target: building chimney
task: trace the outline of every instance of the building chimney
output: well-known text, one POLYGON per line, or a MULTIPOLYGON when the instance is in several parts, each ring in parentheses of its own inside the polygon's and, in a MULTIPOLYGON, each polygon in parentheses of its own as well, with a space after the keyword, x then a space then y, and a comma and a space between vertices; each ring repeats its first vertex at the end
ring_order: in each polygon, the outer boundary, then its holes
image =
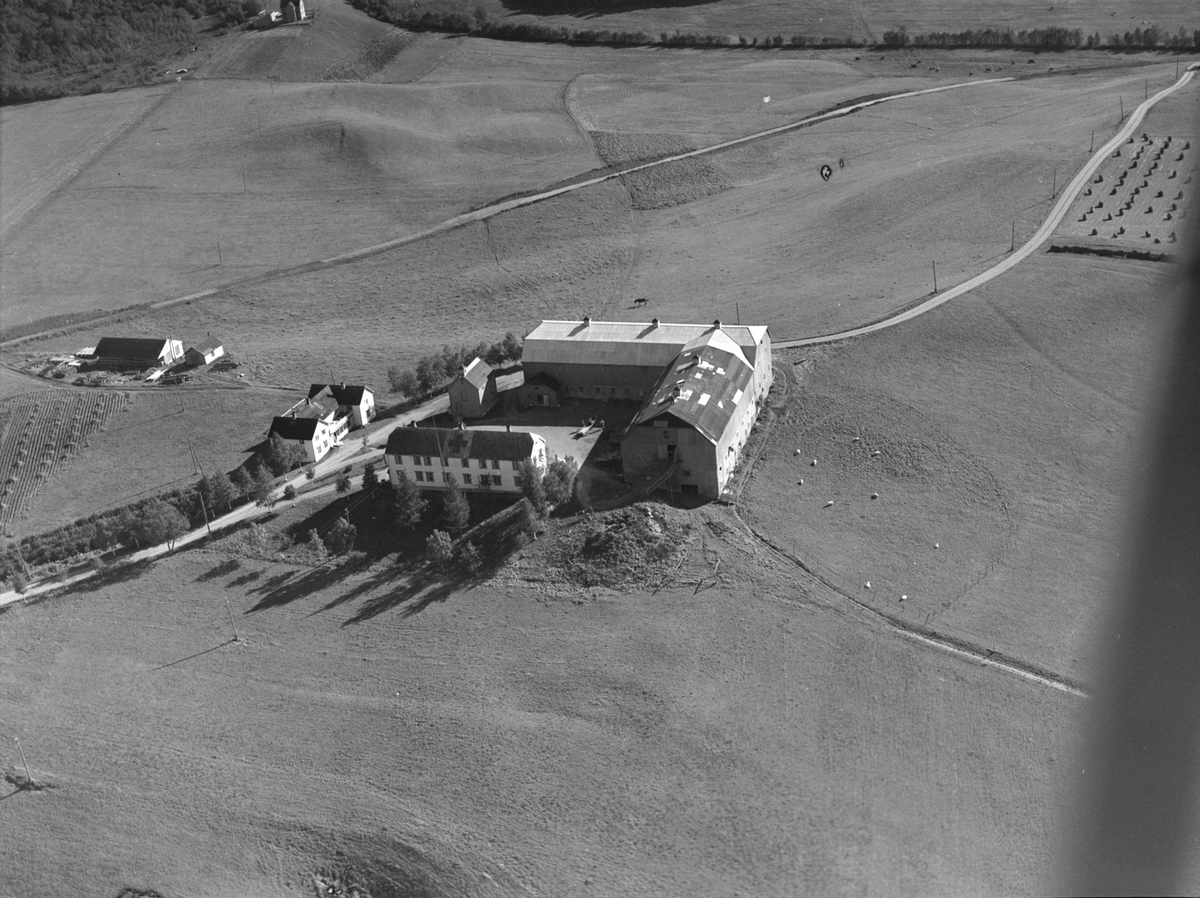
POLYGON ((714 330, 720 330, 722 327, 722 323, 720 319, 716 319, 713 324, 714 330))
POLYGON ((651 323, 651 327, 656 329, 659 325, 659 319, 656 317, 652 319, 651 323))
POLYGON ((590 316, 585 315, 583 318, 583 326, 588 327, 591 321, 590 316))

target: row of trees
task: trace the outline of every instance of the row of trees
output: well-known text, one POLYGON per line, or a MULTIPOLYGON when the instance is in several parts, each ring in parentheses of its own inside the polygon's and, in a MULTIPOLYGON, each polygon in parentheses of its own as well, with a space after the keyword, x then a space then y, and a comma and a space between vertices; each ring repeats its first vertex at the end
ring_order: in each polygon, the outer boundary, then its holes
POLYGON ((387 374, 391 391, 407 398, 416 399, 436 393, 461 372, 462 368, 478 357, 494 367, 521 360, 522 339, 512 332, 508 332, 501 340, 490 343, 483 341, 473 346, 464 345, 454 348, 446 343, 440 353, 432 353, 422 358, 412 367, 393 366, 388 369, 387 374))
POLYGON ((1145 28, 1138 27, 1123 34, 1114 33, 1104 39, 1099 32, 1086 34, 1080 29, 1053 27, 1026 30, 1000 29, 995 28, 910 35, 904 27, 884 33, 883 46, 890 48, 919 47, 952 48, 970 47, 995 49, 1006 48, 1056 51, 1081 48, 1138 49, 1186 49, 1200 46, 1200 29, 1190 32, 1181 27, 1171 35, 1155 24, 1145 28))
MULTIPOLYGON (((491 20, 484 9, 477 8, 469 14, 461 11, 420 11, 419 7, 408 0, 351 0, 351 4, 373 17, 410 30, 460 34, 471 34, 500 40, 622 47, 644 46, 691 47, 783 47, 785 39, 781 34, 761 39, 710 33, 661 32, 655 35, 640 31, 615 31, 604 29, 577 29, 528 21, 491 20)), ((836 39, 826 37, 816 43, 826 46, 865 46, 864 42, 850 38, 836 39)), ((795 48, 811 43, 804 35, 797 34, 786 40, 787 45, 795 48)))

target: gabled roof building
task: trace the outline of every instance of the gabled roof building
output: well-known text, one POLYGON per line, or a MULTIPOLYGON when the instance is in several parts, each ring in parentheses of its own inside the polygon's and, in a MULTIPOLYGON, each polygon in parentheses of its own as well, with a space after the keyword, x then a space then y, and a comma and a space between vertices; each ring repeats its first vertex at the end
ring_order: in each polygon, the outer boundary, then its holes
POLYGON ((447 387, 451 415, 457 419, 483 417, 495 403, 498 397, 495 372, 483 359, 476 357, 447 387))
POLYGON ((94 352, 98 363, 103 365, 147 367, 172 364, 184 356, 184 351, 180 341, 171 339, 103 337, 97 343, 94 352))
POLYGON ((342 383, 338 384, 311 384, 308 397, 311 400, 331 401, 346 415, 348 415, 353 428, 361 428, 376 417, 376 408, 372 391, 362 385, 342 383))
POLYGON ((640 407, 620 438, 624 478, 631 484, 664 485, 716 499, 722 494, 773 382, 771 343, 766 326, 725 326, 718 320, 711 325, 620 322, 594 322, 585 317, 582 321, 544 321, 525 338, 522 359, 527 384, 559 384, 558 395, 569 398, 639 401, 640 407))
POLYGON ((396 428, 390 435, 385 451, 391 483, 396 486, 403 475, 423 489, 445 489, 452 475, 464 490, 491 490, 514 493, 521 491, 516 472, 522 461, 530 459, 538 469, 544 471, 547 464, 546 443, 540 435, 523 432, 457 429, 409 426, 396 428))

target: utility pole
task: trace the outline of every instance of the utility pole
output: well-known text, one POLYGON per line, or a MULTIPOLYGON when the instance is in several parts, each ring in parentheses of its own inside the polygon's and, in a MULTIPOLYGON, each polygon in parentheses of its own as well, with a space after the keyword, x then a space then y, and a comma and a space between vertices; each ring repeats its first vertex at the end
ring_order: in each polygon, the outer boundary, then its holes
POLYGON ((1051 200, 1056 196, 1056 167, 1053 172, 1052 181, 1052 193, 1051 200))
POLYGON ((1119 101, 1120 115, 1119 122, 1123 121, 1124 117, 1123 110, 1123 97, 1119 97, 1119 101))
POLYGON ((934 291, 935 295, 938 291, 936 275, 936 261, 932 261, 933 272, 934 291))
POLYGON ((247 192, 246 180, 244 171, 241 175, 243 183, 243 195, 247 192))
POLYGON ((228 599, 226 598, 227 611, 233 632, 233 641, 238 643, 239 638, 237 633, 228 599))
POLYGON ((1144 80, 1144 99, 1148 99, 1148 78, 1144 80))
POLYGON ((1015 220, 1013 220, 1012 223, 1011 241, 1010 248, 1010 252, 1015 251, 1015 220))
POLYGON ((217 245, 219 260, 219 266, 223 266, 223 260, 219 241, 217 241, 217 245))
POLYGON ((22 764, 25 770, 27 782, 32 785, 32 778, 20 742, 18 737, 13 737, 16 743, 22 760, 22 764))
POLYGON ((1094 141, 1095 131, 1093 128, 1091 136, 1091 141, 1089 149, 1089 153, 1092 153, 1094 150, 1094 141))
POLYGON ((737 315, 737 323, 740 327, 740 304, 735 301, 735 307, 737 315))
POLYGON ((212 534, 211 527, 204 500, 202 493, 198 492, 197 493, 202 508, 202 512, 205 520, 207 532, 211 536, 212 534))

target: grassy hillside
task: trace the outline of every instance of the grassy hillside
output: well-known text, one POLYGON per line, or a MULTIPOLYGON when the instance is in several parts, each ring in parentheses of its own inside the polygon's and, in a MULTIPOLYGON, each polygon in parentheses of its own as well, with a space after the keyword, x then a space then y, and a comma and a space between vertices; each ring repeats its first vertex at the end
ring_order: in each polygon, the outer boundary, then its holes
MULTIPOLYGON (((186 553, 116 581, 2 615, 0 716, 20 739, 35 775, 52 779, 57 788, 5 799, 7 849, 22 860, 3 872, 8 891, 33 898, 153 887, 165 895, 291 897, 313 893, 316 875, 350 875, 374 886, 371 895, 696 896, 830 894, 856 889, 902 896, 1029 893, 1045 889, 1059 807, 1057 793, 1080 700, 879 635, 871 626, 799 594, 787 567, 744 534, 724 509, 696 515, 687 561, 666 589, 634 586, 620 594, 543 582, 550 537, 541 538, 496 582, 453 591, 411 616, 405 573, 389 562, 347 576, 247 558, 221 550, 186 553), (721 582, 696 594, 692 584, 720 560, 721 582), (233 609, 240 641, 231 644, 225 599, 233 609)), ((10 771, 20 761, 10 740, 0 761, 10 771)))

